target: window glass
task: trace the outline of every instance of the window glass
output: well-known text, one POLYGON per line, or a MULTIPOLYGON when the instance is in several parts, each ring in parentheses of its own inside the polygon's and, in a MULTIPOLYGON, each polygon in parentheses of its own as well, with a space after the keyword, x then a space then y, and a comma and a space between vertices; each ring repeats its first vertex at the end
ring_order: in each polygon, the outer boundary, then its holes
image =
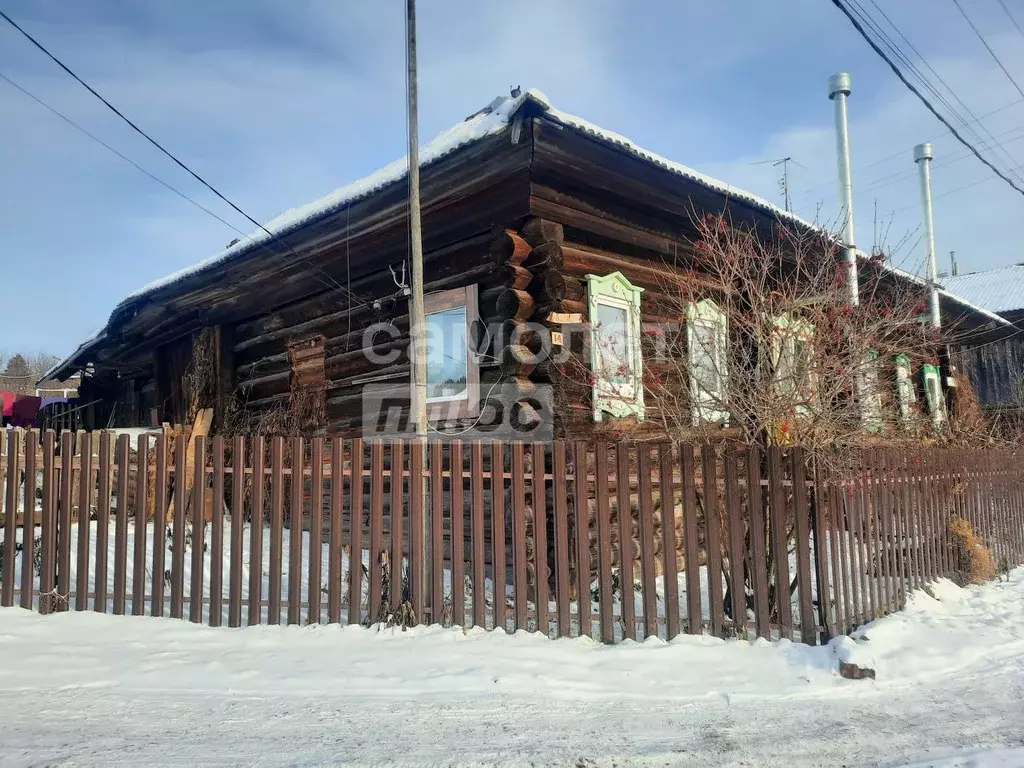
POLYGON ((427 314, 427 401, 465 399, 468 394, 467 311, 464 307, 427 314))
POLYGON ((693 323, 691 339, 692 347, 690 351, 695 382, 697 386, 699 396, 714 399, 720 399, 723 393, 723 378, 720 371, 719 330, 716 324, 697 321, 693 323))
POLYGON ((617 384, 631 383, 632 377, 629 357, 628 314, 625 308, 598 303, 598 324, 597 333, 600 364, 599 375, 606 381, 617 384))

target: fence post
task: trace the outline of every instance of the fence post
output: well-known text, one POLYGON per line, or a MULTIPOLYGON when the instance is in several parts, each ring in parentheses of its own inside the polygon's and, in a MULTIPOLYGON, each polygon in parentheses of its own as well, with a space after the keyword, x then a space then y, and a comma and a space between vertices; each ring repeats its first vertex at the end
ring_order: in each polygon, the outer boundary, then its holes
MULTIPOLYGON (((156 437, 156 457, 154 499, 154 507, 152 514, 154 528, 152 562, 151 615, 159 617, 164 614, 165 556, 167 522, 166 518, 167 502, 168 474, 167 433, 163 429, 156 437)), ((88 446, 88 434, 84 445, 88 446)))
POLYGON ((507 584, 507 565, 504 480, 505 476, 503 443, 495 439, 491 444, 491 482, 492 516, 491 526, 492 536, 492 569, 495 601, 494 610, 495 627, 499 627, 504 631, 507 626, 507 606, 506 602, 507 584))
MULTIPOLYGON (((235 628, 241 626, 242 607, 242 570, 244 523, 245 467, 245 436, 237 435, 232 440, 232 469, 231 530, 229 584, 229 626, 235 628)), ((250 561, 250 567, 256 569, 262 577, 261 561, 250 561)), ((255 520, 251 523, 253 528, 263 528, 255 520)))
POLYGON ((209 626, 218 627, 222 625, 223 617, 223 566, 224 558, 223 537, 225 497, 224 480, 225 465, 224 450, 224 438, 218 434, 212 441, 213 464, 211 526, 211 538, 209 546, 210 556, 210 601, 209 626))
POLYGON ((381 595, 383 579, 382 567, 383 512, 384 445, 381 439, 376 439, 371 442, 370 512, 369 527, 369 579, 367 624, 372 624, 381 619, 381 607, 384 602, 381 595))
MULTIPOLYGON (((670 640, 679 634, 680 609, 678 591, 678 569, 675 521, 675 501, 673 471, 674 461, 672 443, 663 443, 658 447, 660 468, 659 477, 659 490, 661 497, 661 521, 663 545, 665 619, 666 629, 666 638, 670 640)), ((745 618, 745 604, 742 612, 745 618)), ((740 569, 742 575, 742 557, 740 569)))
POLYGON ((58 598, 56 609, 60 611, 67 611, 70 606, 71 585, 70 581, 71 561, 71 513, 74 502, 74 479, 75 433, 66 429, 61 438, 61 458, 60 495, 57 522, 57 550, 56 557, 58 598))
MULTIPOLYGON (((553 446, 553 473, 556 480, 553 484, 554 496, 554 535, 557 623, 558 635, 564 637, 570 636, 570 596, 568 522, 568 505, 566 489, 567 482, 558 482, 558 478, 567 478, 566 455, 566 443, 558 439, 553 446)), ((580 598, 580 610, 582 610, 582 598, 580 598)))
MULTIPOLYGON (((770 640, 771 630, 767 559, 767 537, 766 524, 762 499, 762 488, 761 453, 757 445, 751 445, 748 451, 746 472, 747 476, 749 523, 752 546, 752 576, 754 584, 754 608, 756 629, 759 636, 770 640)), ((696 605, 696 611, 699 617, 700 607, 699 600, 696 605)), ((687 540, 692 536, 687 528, 687 540)), ((687 549, 687 560, 691 552, 687 549)))
POLYGON ((578 610, 579 636, 593 636, 592 624, 591 575, 588 474, 587 455, 587 442, 577 440, 574 445, 574 464, 573 489, 575 501, 574 512, 574 522, 576 545, 578 610))
POLYGON ((302 605, 302 570, 303 515, 304 457, 304 441, 301 436, 292 437, 290 448, 291 457, 290 468, 290 497, 288 522, 289 530, 287 613, 287 624, 292 625, 301 623, 302 605))
POLYGON ((390 603, 392 610, 396 610, 403 604, 404 558, 404 545, 403 526, 405 459, 404 444, 401 439, 395 439, 391 444, 390 490, 391 556, 390 603))
POLYGON ((790 591, 790 574, 788 556, 786 494, 785 494, 781 449, 777 446, 771 446, 768 451, 769 490, 772 539, 774 554, 776 581, 775 585, 776 601, 781 637, 792 639, 792 617, 790 591))
POLYGON ((264 536, 265 525, 264 521, 265 481, 265 437, 256 435, 252 442, 252 478, 250 516, 250 570, 248 596, 248 608, 247 625, 255 625, 262 623, 262 606, 263 600, 262 591, 264 536))
POLYGON ((90 524, 93 483, 92 476, 92 433, 83 432, 81 442, 79 489, 79 505, 77 553, 76 586, 76 611, 86 610, 88 606, 90 548, 90 524))
POLYGON ((309 568, 308 581, 308 597, 307 622, 321 624, 321 589, 323 530, 323 459, 324 438, 318 436, 311 439, 311 506, 308 564, 309 568))
POLYGON ((794 518, 795 528, 801 641, 806 644, 811 645, 815 643, 817 635, 813 604, 811 571, 810 564, 810 541, 808 496, 806 486, 806 470, 804 454, 802 448, 796 447, 791 452, 794 518))
POLYGON ((34 602, 34 575, 35 545, 34 528, 38 435, 36 430, 30 429, 25 432, 25 462, 23 508, 23 538, 20 606, 32 610, 34 602))
MULTIPOLYGON (((136 493, 134 513, 134 543, 132 597, 132 615, 141 616, 145 614, 147 525, 148 474, 149 435, 141 434, 137 437, 136 466, 136 493)), ((157 576, 154 572, 153 577, 154 585, 157 580, 157 576)))
MULTIPOLYGON (((57 495, 55 461, 55 433, 48 429, 42 434, 42 490, 41 535, 42 558, 39 587, 39 613, 46 614, 52 612, 58 602, 55 589, 56 562, 55 555, 57 533, 56 529, 57 517, 57 495)), ((34 511, 26 504, 23 540, 27 538, 25 534, 33 530, 34 511)), ((26 558, 23 562, 23 573, 26 564, 32 562, 26 558)))
MULTIPOLYGON (((611 555, 612 548, 608 477, 608 445, 604 442, 598 442, 595 447, 595 467, 596 483, 595 487, 599 557, 599 587, 601 640, 605 643, 614 643, 613 585, 611 555)), ((556 462, 555 477, 561 476, 556 462)), ((620 589, 624 588, 624 584, 620 584, 620 589)))
POLYGON ((7 432, 6 494, 5 501, 3 569, 0 575, 0 606, 9 607, 14 604, 17 515, 18 511, 18 492, 20 484, 20 470, 19 455, 25 434, 19 429, 12 429, 7 432))
POLYGON ((206 437, 201 435, 194 438, 194 480, 192 494, 191 582, 189 593, 190 608, 189 613, 190 621, 201 624, 204 604, 204 565, 205 531, 206 465, 206 437))

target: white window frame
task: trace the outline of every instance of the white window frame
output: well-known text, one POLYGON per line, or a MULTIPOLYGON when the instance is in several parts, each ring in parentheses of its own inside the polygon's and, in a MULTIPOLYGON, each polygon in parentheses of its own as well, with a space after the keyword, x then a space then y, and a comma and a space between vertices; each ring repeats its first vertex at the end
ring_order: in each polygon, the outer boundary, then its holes
POLYGON ((916 393, 913 379, 911 362, 908 356, 900 354, 895 357, 896 391, 901 421, 908 422, 911 418, 913 413, 912 408, 917 401, 916 393))
MULTIPOLYGON (((424 313, 425 319, 431 315, 455 309, 465 309, 466 321, 467 367, 467 387, 460 395, 428 397, 426 403, 428 421, 447 421, 477 417, 480 411, 479 359, 472 345, 472 336, 473 324, 478 320, 478 289, 476 283, 463 287, 426 294, 424 298, 424 313)), ((424 345, 429 345, 429 334, 424 345)))
POLYGON ((591 332, 590 352, 591 356, 593 416, 595 421, 600 423, 605 412, 619 418, 633 416, 640 422, 645 418, 644 390, 642 376, 642 359, 640 343, 641 295, 645 289, 634 285, 619 271, 603 276, 591 274, 586 275, 588 294, 588 309, 591 332), (600 375, 601 368, 600 333, 598 312, 600 305, 625 310, 626 314, 626 348, 629 371, 628 382, 611 382, 600 375))
POLYGON ((717 303, 710 299, 704 299, 698 302, 687 306, 687 345, 690 368, 690 387, 692 402, 693 420, 695 425, 703 421, 712 422, 728 421, 729 411, 722 407, 728 396, 728 319, 717 303), (717 386, 717 391, 709 392, 700 385, 696 370, 697 352, 694 329, 698 326, 710 328, 715 336, 714 376, 717 386))
MULTIPOLYGON (((774 378, 778 394, 784 394, 780 389, 784 386, 780 369, 783 358, 782 354, 784 345, 788 347, 788 360, 796 361, 795 344, 797 340, 805 341, 807 347, 809 360, 813 360, 816 351, 814 346, 815 326, 807 320, 787 314, 776 318, 774 322, 775 328, 772 341, 772 362, 775 373, 774 378)), ((811 415, 810 404, 814 402, 818 388, 813 366, 809 366, 807 376, 809 390, 804 398, 806 403, 797 404, 795 408, 796 415, 801 416, 811 415)), ((802 393, 793 392, 794 399, 802 393)))
POLYGON ((883 417, 883 401, 881 389, 879 385, 880 380, 879 369, 881 363, 877 352, 869 351, 866 356, 866 360, 858 377, 858 384, 859 388, 858 397, 861 408, 862 421, 865 429, 870 432, 881 432, 884 424, 883 417))
POLYGON ((939 366, 931 364, 924 364, 921 370, 922 382, 926 401, 929 411, 936 426, 940 425, 945 420, 945 405, 943 395, 941 376, 939 366), (935 381, 935 394, 934 397, 928 382, 935 381))

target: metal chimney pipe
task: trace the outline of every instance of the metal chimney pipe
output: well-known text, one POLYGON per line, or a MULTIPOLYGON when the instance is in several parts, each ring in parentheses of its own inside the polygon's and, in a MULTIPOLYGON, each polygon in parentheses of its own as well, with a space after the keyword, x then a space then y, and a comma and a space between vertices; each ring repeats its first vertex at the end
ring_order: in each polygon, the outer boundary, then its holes
POLYGON ((931 189, 931 177, 930 170, 933 153, 932 145, 928 143, 922 143, 914 147, 914 159, 919 168, 921 195, 923 208, 928 269, 928 278, 931 286, 930 299, 930 313, 931 325, 935 328, 941 328, 941 320, 939 308, 937 265, 935 245, 933 211, 931 189))
POLYGON ((833 102, 836 139, 839 194, 841 203, 842 237, 844 249, 844 259, 847 263, 849 292, 851 306, 859 305, 859 288, 854 228, 854 216, 847 113, 847 99, 851 91, 851 79, 849 73, 839 73, 831 76, 828 81, 829 97, 833 102))

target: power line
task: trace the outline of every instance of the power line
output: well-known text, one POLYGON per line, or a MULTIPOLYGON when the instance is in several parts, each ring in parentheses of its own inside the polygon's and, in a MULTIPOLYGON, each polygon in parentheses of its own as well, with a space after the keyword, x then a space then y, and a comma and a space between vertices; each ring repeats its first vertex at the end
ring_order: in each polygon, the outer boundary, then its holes
MULTIPOLYGON (((272 239, 281 244, 293 255, 312 264, 308 259, 298 254, 265 226, 243 210, 185 164, 144 131, 87 83, 31 35, 0 9, 0 16, 19 32, 35 46, 135 131, 218 197, 272 239)), ((345 293, 345 288, 338 283, 320 268, 316 267, 333 284, 329 286, 345 293)), ((349 291, 348 295, 351 300, 363 306, 369 306, 349 291)))
MULTIPOLYGON (((855 170, 866 170, 903 156, 912 150, 915 145, 911 145, 870 163, 856 166, 855 170)), ((1024 98, 1022 98, 1001 106, 978 117, 977 122, 1018 105, 1024 103, 1024 98)), ((832 179, 816 183, 796 193, 801 196, 832 183, 832 179)), ((949 130, 933 137, 929 141, 934 142, 950 134, 949 130)))
POLYGON ((832 0, 833 4, 847 17, 856 30, 875 52, 881 57, 900 80, 950 132, 961 143, 966 147, 985 165, 1020 194, 1024 195, 1024 189, 979 153, 942 114, 938 112, 928 99, 910 82, 905 75, 891 59, 866 32, 860 23, 841 0, 832 0))
POLYGON ((245 236, 246 234, 235 227, 217 214, 155 175, 151 173, 131 159, 38 97, 33 94, 0 71, 0 78, 29 98, 45 108, 71 126, 116 155, 131 165, 154 181, 219 221, 236 232, 245 236))
POLYGON ((1024 32, 1018 23, 1015 18, 1011 13, 1003 0, 998 0, 999 3, 1003 10, 1019 33, 1024 37, 1024 32))
MULTIPOLYGON (((906 44, 945 89, 956 101, 967 115, 972 118, 969 122, 958 109, 953 108, 949 101, 939 94, 938 90, 931 86, 919 69, 913 68, 921 82, 925 84, 960 122, 965 127, 973 134, 975 141, 983 142, 982 136, 972 127, 976 122, 992 142, 995 139, 985 124, 978 120, 971 109, 958 95, 941 75, 935 70, 924 56, 906 36, 878 3, 877 0, 869 0, 889 25, 906 44)), ((1009 161, 1011 168, 1016 165, 1016 161, 1007 151, 1003 150, 1003 157, 1009 161)), ((1018 173, 1011 171, 1018 181, 1023 181, 1018 173)), ((859 0, 850 0, 856 4, 859 0)))
POLYGON ((953 0, 955 5, 990 55, 1013 85, 1023 98, 1024 96, 1024 91, 1007 69, 972 21, 966 13, 958 0, 953 0))

